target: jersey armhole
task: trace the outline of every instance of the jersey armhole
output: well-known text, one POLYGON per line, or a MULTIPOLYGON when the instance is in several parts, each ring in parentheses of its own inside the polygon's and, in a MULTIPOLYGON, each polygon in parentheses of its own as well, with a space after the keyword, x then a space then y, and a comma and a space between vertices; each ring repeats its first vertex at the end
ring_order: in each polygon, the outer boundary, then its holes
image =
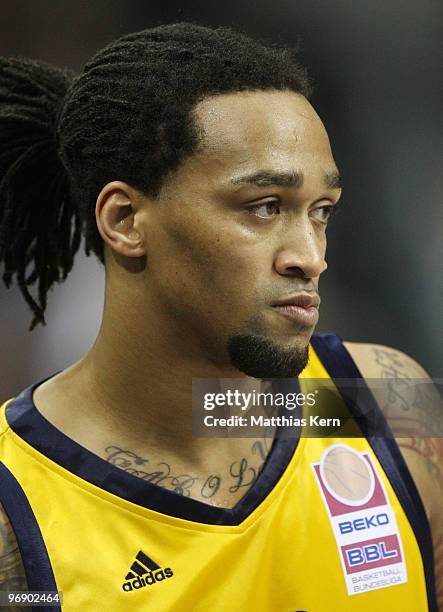
POLYGON ((0 406, 0 437, 9 429, 9 425, 6 416, 6 409, 10 402, 13 401, 13 397, 2 404, 0 406))
MULTIPOLYGON (((45 544, 35 516, 25 493, 17 480, 4 463, 0 462, 0 501, 15 534, 27 581, 29 591, 57 591, 56 583, 45 544)), ((38 607, 39 612, 61 612, 61 607, 56 605, 38 607)))
POLYGON ((425 509, 420 495, 405 460, 384 416, 364 378, 339 336, 330 333, 326 334, 315 334, 311 340, 315 350, 347 404, 351 413, 358 421, 359 427, 376 456, 384 471, 403 509, 415 535, 422 557, 430 612, 438 612, 435 588, 435 574, 432 535, 425 509), (351 378, 361 379, 363 387, 359 389, 358 402, 353 402, 353 395, 341 389, 340 379, 349 379, 351 378), (378 424, 377 429, 384 435, 374 435, 373 423, 375 418, 378 424))

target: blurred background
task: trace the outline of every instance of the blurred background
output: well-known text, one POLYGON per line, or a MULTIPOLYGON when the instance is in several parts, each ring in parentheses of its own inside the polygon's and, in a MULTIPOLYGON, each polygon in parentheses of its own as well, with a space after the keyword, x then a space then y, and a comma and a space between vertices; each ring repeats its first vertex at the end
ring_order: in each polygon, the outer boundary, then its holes
MULTIPOLYGON (((443 236, 442 176, 443 142, 442 109, 443 3, 439 0, 256 0, 252 3, 242 0, 218 2, 199 1, 93 0, 1 0, 0 54, 6 56, 27 56, 78 70, 97 50, 115 38, 126 33, 177 20, 188 20, 207 25, 230 25, 264 41, 286 45, 301 43, 301 60, 308 68, 316 86, 313 103, 328 128, 338 166, 344 177, 343 211, 333 221, 329 231, 328 269, 320 286, 323 301, 319 331, 334 331, 347 340, 381 343, 403 350, 419 361, 433 377, 443 377, 442 348, 443 236)), ((31 315, 16 288, 7 289, 0 281, 0 402, 12 396, 29 384, 62 369, 80 357, 93 342, 100 325, 103 302, 104 272, 98 262, 79 253, 72 274, 50 294, 45 326, 28 332, 31 315)))

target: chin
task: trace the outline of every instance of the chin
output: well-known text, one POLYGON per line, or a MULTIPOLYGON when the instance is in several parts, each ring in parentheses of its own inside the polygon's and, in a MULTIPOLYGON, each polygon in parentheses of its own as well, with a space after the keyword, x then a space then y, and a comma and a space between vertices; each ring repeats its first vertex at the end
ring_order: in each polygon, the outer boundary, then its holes
POLYGON ((282 345, 271 339, 259 335, 249 334, 240 334, 232 336, 228 342, 228 352, 231 363, 235 368, 249 376, 260 379, 267 378, 290 378, 299 375, 308 363, 308 346, 312 331, 307 338, 300 338, 288 345, 282 345))

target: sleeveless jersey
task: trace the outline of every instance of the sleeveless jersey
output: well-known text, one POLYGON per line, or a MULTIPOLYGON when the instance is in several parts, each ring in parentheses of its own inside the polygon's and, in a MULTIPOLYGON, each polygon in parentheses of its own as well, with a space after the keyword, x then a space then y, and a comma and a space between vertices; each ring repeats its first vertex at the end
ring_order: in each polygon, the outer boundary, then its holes
MULTIPOLYGON (((421 499, 395 441, 365 433, 369 416, 382 414, 369 390, 353 400, 341 393, 346 409, 364 434, 360 437, 324 438, 300 436, 290 439, 276 438, 257 480, 233 509, 215 507, 173 492, 132 475, 83 448, 49 423, 33 405, 32 394, 38 382, 4 405, 0 413, 0 500, 16 534, 30 591, 61 591, 62 604, 36 610, 131 612, 145 611, 162 612, 348 612, 436 611, 431 534, 421 499), (344 473, 348 470, 355 477, 351 489, 344 473)), ((299 385, 310 378, 323 379, 340 390, 339 380, 362 377, 339 337, 331 334, 315 334, 311 340, 309 364, 299 377, 299 385)))

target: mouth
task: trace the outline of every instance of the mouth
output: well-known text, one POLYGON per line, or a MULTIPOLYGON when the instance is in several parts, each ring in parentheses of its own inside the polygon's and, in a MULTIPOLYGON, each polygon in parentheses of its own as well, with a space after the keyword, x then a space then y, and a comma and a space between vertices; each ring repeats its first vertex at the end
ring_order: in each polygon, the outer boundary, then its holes
POLYGON ((318 295, 314 295, 312 296, 305 293, 301 293, 282 300, 272 304, 272 308, 281 315, 292 320, 302 326, 307 327, 313 327, 318 323, 319 317, 319 311, 320 299, 318 295))

